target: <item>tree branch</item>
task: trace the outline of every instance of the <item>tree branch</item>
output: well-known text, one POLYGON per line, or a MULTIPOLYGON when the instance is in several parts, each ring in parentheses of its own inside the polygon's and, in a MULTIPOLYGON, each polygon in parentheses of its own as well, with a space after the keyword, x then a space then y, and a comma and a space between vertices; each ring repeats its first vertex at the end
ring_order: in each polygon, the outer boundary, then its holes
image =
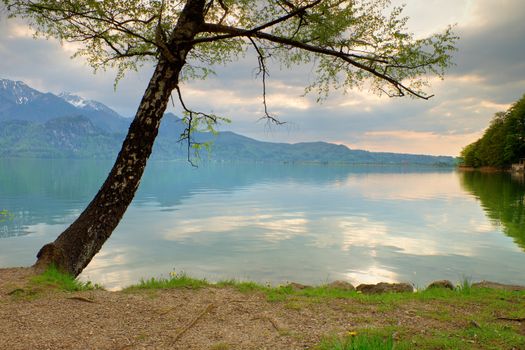
POLYGON ((259 66, 258 70, 257 75, 262 75, 262 92, 263 98, 264 112, 265 116, 260 119, 265 118, 270 121, 278 125, 286 123, 279 120, 275 117, 269 114, 267 106, 266 95, 266 76, 268 75, 267 68, 265 62, 266 57, 264 55, 262 51, 251 37, 247 38, 250 40, 258 55, 258 62, 259 66))
POLYGON ((218 24, 222 24, 222 23, 225 19, 229 13, 229 8, 224 4, 223 0, 218 0, 219 5, 220 5, 224 12, 224 13, 220 19, 218 23, 218 24))
MULTIPOLYGON (((119 21, 109 15, 107 16, 93 16, 96 12, 95 10, 83 11, 75 11, 71 8, 67 8, 48 6, 31 2, 20 6, 26 6, 29 12, 37 12, 46 19, 53 21, 65 21, 74 24, 75 17, 82 18, 98 22, 106 23, 111 28, 108 28, 137 38, 152 45, 157 46, 155 42, 150 40, 127 27, 126 24, 135 22, 143 24, 148 24, 156 18, 156 15, 144 20, 133 18, 135 19, 127 19, 123 21, 119 21), (56 18, 45 14, 45 11, 58 14, 56 18)), ((81 22, 76 21, 76 27, 81 26, 88 28, 90 30, 94 30, 86 24, 81 22)))
MULTIPOLYGON (((192 161, 190 156, 191 152, 191 148, 198 145, 202 145, 202 143, 194 142, 192 138, 193 130, 194 117, 204 117, 209 120, 210 120, 212 124, 217 124, 217 117, 213 115, 208 114, 201 112, 197 112, 192 110, 187 107, 183 99, 180 88, 177 84, 175 88, 176 89, 178 97, 182 107, 187 115, 187 126, 182 133, 179 138, 178 142, 187 141, 187 161, 194 167, 198 167, 192 161)), ((197 152, 194 153, 198 154, 197 152)))
MULTIPOLYGON (((292 47, 327 56, 338 58, 353 66, 368 72, 373 75, 390 83, 398 92, 398 96, 404 96, 406 92, 416 97, 427 100, 434 95, 425 96, 419 93, 410 88, 386 73, 382 73, 373 67, 368 66, 353 59, 358 55, 349 54, 329 48, 308 44, 292 39, 277 36, 263 32, 250 30, 246 30, 228 26, 207 23, 203 25, 203 30, 212 33, 227 33, 232 37, 240 37, 257 38, 284 45, 290 47, 292 47)), ((398 68, 404 68, 411 69, 411 66, 398 66, 398 68)), ((367 56, 359 56, 360 59, 367 59, 367 56)), ((432 62, 428 62, 430 65, 432 62)))
MULTIPOLYGON (((241 36, 250 36, 248 34, 252 34, 285 21, 298 15, 305 12, 309 8, 313 7, 323 0, 317 0, 312 3, 296 9, 296 10, 291 12, 286 15, 249 30, 243 30, 246 34, 230 33, 224 35, 220 35, 210 38, 204 38, 194 39, 190 44, 195 44, 209 42, 231 38, 241 36)), ((211 32, 208 30, 203 30, 203 32, 211 32)), ((220 21, 217 25, 221 26, 220 21)), ((231 26, 227 28, 232 28, 231 26)))

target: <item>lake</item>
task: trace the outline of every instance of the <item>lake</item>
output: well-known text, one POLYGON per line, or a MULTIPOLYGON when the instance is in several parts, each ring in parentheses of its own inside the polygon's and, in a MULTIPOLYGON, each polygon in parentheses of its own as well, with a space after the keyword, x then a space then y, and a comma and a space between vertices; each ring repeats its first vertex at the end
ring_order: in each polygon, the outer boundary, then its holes
MULTIPOLYGON (((435 279, 449 279, 456 283, 466 279, 474 281, 485 279, 504 283, 525 284, 525 184, 507 174, 461 173, 451 169, 380 166, 342 166, 250 163, 210 163, 194 168, 185 162, 150 162, 136 197, 118 227, 99 253, 83 272, 81 278, 115 289, 137 282, 142 278, 166 276, 173 271, 212 281, 227 279, 250 280, 277 285, 291 281, 307 284, 319 284, 338 279, 346 280, 354 284, 402 281, 422 288, 435 279)), ((104 161, 4 159, 0 161, 0 210, 7 209, 13 218, 0 222, 0 267, 31 265, 40 246, 54 240, 79 214, 94 195, 112 165, 104 161)))

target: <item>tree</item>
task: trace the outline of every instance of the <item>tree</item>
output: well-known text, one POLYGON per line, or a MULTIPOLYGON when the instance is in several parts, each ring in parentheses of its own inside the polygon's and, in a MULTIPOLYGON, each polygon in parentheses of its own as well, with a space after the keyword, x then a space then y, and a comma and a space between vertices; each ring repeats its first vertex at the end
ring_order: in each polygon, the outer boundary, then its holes
POLYGON ((475 142, 466 146, 461 152, 461 156, 465 165, 475 167, 487 166, 498 168, 508 168, 513 163, 517 163, 520 159, 525 157, 525 95, 515 103, 505 112, 497 112, 481 138, 475 142))
POLYGON ((266 100, 267 61, 271 59, 290 69, 299 64, 313 64, 317 77, 305 92, 316 91, 323 100, 333 88, 343 91, 366 83, 375 92, 392 96, 409 96, 425 99, 431 98, 424 91, 431 76, 443 76, 445 70, 451 63, 451 55, 457 38, 450 27, 443 32, 418 40, 406 30, 406 18, 402 16, 402 8, 394 8, 386 16, 389 0, 205 0, 125 0, 2 0, 10 17, 21 17, 28 21, 37 34, 81 45, 75 56, 84 56, 95 69, 117 68, 117 82, 129 69, 137 69, 145 62, 155 62, 155 69, 114 165, 102 187, 81 215, 53 242, 42 247, 37 256, 36 267, 44 267, 52 263, 75 276, 84 269, 114 230, 133 198, 152 148, 163 115, 171 95, 175 91, 183 111, 186 128, 180 139, 195 147, 192 135, 196 130, 210 129, 221 120, 218 116, 192 110, 184 104, 181 81, 207 77, 216 63, 232 63, 251 49, 255 53, 262 83, 262 98, 265 118, 276 123, 282 123, 267 110, 266 100))

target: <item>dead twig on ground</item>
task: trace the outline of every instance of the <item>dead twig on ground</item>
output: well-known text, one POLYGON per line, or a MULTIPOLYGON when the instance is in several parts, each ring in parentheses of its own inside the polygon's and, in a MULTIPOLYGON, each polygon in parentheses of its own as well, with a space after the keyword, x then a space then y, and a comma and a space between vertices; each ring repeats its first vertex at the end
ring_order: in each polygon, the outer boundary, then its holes
POLYGON ((213 304, 209 304, 202 312, 187 325, 180 331, 177 334, 174 338, 173 343, 177 341, 191 328, 205 315, 212 310, 216 306, 213 304))
POLYGON ((67 299, 79 301, 91 303, 96 303, 96 301, 92 299, 87 298, 79 296, 71 296, 73 297, 68 297, 67 299))
POLYGON ((518 322, 525 322, 525 317, 523 318, 517 318, 501 317, 496 318, 499 320, 513 321, 518 322))
POLYGON ((267 316, 258 316, 256 317, 255 317, 251 320, 262 320, 269 321, 272 325, 274 329, 278 332, 282 331, 281 330, 281 329, 278 325, 276 321, 271 318, 267 316))

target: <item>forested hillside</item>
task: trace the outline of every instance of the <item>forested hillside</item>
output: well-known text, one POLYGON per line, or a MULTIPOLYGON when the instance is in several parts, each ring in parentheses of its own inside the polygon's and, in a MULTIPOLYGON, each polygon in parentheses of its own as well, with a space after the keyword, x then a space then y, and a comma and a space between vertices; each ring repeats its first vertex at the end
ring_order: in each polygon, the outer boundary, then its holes
POLYGON ((487 166, 501 168, 505 168, 525 157, 525 95, 515 103, 505 112, 500 112, 496 113, 488 128, 480 139, 464 148, 461 153, 461 157, 464 165, 468 166, 477 167, 487 166))
MULTIPOLYGON (((129 126, 130 121, 102 103, 69 93, 54 94, 41 92, 30 87, 23 82, 0 79, 0 158, 81 158, 114 159, 118 152, 129 126)), ((224 131, 217 134, 196 131, 193 142, 212 143, 211 151, 202 150, 200 154, 201 160, 230 161, 309 162, 326 163, 405 164, 451 166, 455 165, 455 158, 447 156, 435 156, 364 151, 350 149, 343 145, 338 145, 325 142, 306 142, 293 144, 264 142, 249 138, 232 132, 224 131)), ((159 133, 153 152, 153 158, 167 160, 188 158, 188 151, 185 144, 177 142, 184 131, 185 126, 179 118, 172 113, 166 113, 160 128, 159 133)))

